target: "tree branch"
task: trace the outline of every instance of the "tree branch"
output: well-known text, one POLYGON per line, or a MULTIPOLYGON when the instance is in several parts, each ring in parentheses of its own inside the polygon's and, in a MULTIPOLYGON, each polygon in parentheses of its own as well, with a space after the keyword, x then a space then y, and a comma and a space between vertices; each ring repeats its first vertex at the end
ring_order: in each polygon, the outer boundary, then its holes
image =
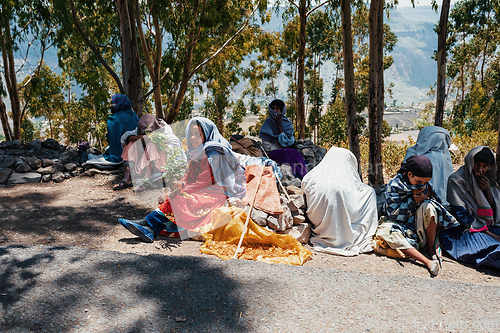
POLYGON ((202 63, 195 67, 191 73, 190 72, 190 77, 192 77, 197 71, 214 58, 234 39, 244 30, 250 21, 255 12, 258 8, 258 6, 256 6, 251 13, 241 28, 230 38, 211 56, 203 61, 202 63))
POLYGON ((79 23, 76 14, 76 12, 73 0, 69 0, 70 4, 72 15, 73 20, 77 29, 87 44, 101 63, 106 69, 113 78, 118 86, 121 93, 124 94, 125 92, 123 85, 118 76, 103 58, 99 51, 86 35, 79 23))
POLYGON ((299 6, 296 4, 291 0, 287 0, 289 3, 298 9, 299 9, 299 6))
POLYGON ((310 11, 306 13, 306 17, 314 11, 324 5, 332 1, 330 0, 328 0, 324 2, 311 9, 310 11))
POLYGON ((165 78, 169 71, 168 67, 167 70, 165 72, 155 85, 151 88, 149 92, 144 95, 144 100, 146 100, 153 92, 156 88, 162 81, 165 78))

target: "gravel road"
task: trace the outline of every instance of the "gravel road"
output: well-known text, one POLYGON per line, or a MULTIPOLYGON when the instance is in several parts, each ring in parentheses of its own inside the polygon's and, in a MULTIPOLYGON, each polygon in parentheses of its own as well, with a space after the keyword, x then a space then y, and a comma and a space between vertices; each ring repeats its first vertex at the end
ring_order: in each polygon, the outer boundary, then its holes
POLYGON ((383 276, 353 271, 342 271, 331 268, 277 265, 240 260, 224 261, 211 257, 156 255, 142 256, 111 251, 83 249, 74 247, 26 246, 10 245, 0 247, 0 332, 340 332, 454 332, 459 331, 496 332, 500 331, 500 287, 409 276, 383 276))

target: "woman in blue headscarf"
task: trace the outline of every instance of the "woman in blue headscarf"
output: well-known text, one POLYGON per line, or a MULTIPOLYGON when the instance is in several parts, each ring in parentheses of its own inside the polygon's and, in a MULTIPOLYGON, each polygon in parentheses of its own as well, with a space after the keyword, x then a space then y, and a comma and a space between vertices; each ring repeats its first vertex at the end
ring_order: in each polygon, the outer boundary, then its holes
POLYGON ((152 242, 157 235, 164 229, 173 232, 184 229, 195 231, 200 227, 210 222, 212 210, 221 207, 229 197, 243 198, 245 196, 244 177, 244 170, 233 153, 230 144, 219 132, 215 124, 207 118, 201 117, 195 117, 189 121, 186 130, 186 134, 188 149, 189 165, 188 170, 182 179, 174 184, 179 191, 169 198, 165 197, 159 199, 160 204, 158 208, 143 219, 132 221, 124 219, 119 219, 119 223, 146 242, 152 242))
POLYGON ((269 105, 269 116, 265 121, 260 130, 259 136, 262 140, 262 146, 270 158, 276 161, 279 165, 284 164, 288 164, 292 167, 292 171, 295 177, 302 179, 307 173, 304 157, 298 150, 291 148, 286 148, 291 146, 295 143, 293 123, 286 117, 286 108, 285 103, 281 100, 274 100, 269 105))
POLYGON ((102 156, 108 161, 117 163, 122 161, 122 156, 123 148, 121 142, 121 137, 125 132, 134 130, 137 127, 139 119, 136 113, 132 109, 132 103, 126 95, 120 94, 114 94, 111 98, 111 114, 108 118, 107 123, 107 135, 106 135, 109 146, 108 151, 102 156))

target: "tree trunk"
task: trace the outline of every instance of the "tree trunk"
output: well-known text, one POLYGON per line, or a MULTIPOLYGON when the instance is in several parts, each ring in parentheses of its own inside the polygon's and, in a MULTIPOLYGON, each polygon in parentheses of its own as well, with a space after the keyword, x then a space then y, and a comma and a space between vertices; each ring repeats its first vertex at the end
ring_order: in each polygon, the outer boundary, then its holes
POLYGON ((140 117, 143 111, 143 100, 142 81, 140 61, 138 47, 138 41, 135 23, 135 9, 134 0, 116 0, 116 8, 119 20, 120 28, 121 45, 122 53, 122 74, 125 93, 131 101, 133 109, 140 117))
POLYGON ((371 0, 369 15, 369 58, 370 62, 369 69, 369 158, 368 181, 371 186, 376 187, 383 185, 384 181, 383 177, 382 154, 382 127, 384 99, 383 62, 383 0, 371 0))
POLYGON ((346 120, 348 128, 349 146, 350 150, 355 156, 358 162, 358 171, 362 180, 361 165, 361 157, 358 134, 359 136, 359 130, 356 122, 357 110, 355 102, 354 68, 352 41, 351 10, 351 4, 350 0, 341 0, 341 8, 343 47, 344 67, 345 89, 345 108, 346 120))
POLYGON ((3 98, 1 94, 0 95, 0 117, 1 123, 5 137, 5 141, 10 141, 14 140, 14 139, 10 125, 8 121, 8 118, 5 103, 3 102, 3 98))
POLYGON ((10 43, 12 39, 10 28, 8 21, 5 26, 0 28, 1 32, 1 36, 4 41, 2 43, 2 53, 4 68, 4 76, 6 85, 10 100, 11 106, 14 136, 14 139, 21 139, 21 108, 19 94, 17 86, 17 80, 15 66, 15 61, 13 55, 13 49, 5 43, 10 43))
POLYGON ((297 93, 296 98, 296 103, 297 123, 298 139, 305 139, 305 118, 304 95, 304 87, 305 65, 306 32, 306 10, 307 0, 300 0, 299 10, 300 22, 299 38, 298 61, 297 93))
POLYGON ((152 86, 156 86, 153 96, 155 105, 156 117, 164 119, 162 107, 161 94, 161 89, 160 85, 157 85, 160 78, 161 55, 162 51, 162 35, 157 13, 153 13, 153 25, 155 29, 155 33, 154 37, 155 41, 154 46, 154 51, 147 41, 143 31, 143 25, 142 23, 139 2, 136 2, 135 12, 136 16, 136 26, 140 39, 145 60, 145 64, 150 76, 152 86))
POLYGON ((443 126, 444 110, 444 106, 446 98, 446 47, 447 27, 450 4, 450 0, 443 0, 442 5, 439 25, 438 28, 438 41, 437 64, 437 69, 438 73, 437 80, 437 98, 436 103, 435 126, 443 126))

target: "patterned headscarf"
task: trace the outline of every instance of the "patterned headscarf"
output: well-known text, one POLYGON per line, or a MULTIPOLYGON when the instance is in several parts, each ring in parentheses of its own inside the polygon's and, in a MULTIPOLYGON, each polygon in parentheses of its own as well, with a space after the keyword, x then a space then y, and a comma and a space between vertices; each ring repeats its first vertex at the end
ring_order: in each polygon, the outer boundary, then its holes
POLYGON ((124 110, 128 110, 132 108, 132 104, 130 100, 126 95, 122 94, 113 94, 111 98, 111 111, 112 113, 116 113, 124 110))

